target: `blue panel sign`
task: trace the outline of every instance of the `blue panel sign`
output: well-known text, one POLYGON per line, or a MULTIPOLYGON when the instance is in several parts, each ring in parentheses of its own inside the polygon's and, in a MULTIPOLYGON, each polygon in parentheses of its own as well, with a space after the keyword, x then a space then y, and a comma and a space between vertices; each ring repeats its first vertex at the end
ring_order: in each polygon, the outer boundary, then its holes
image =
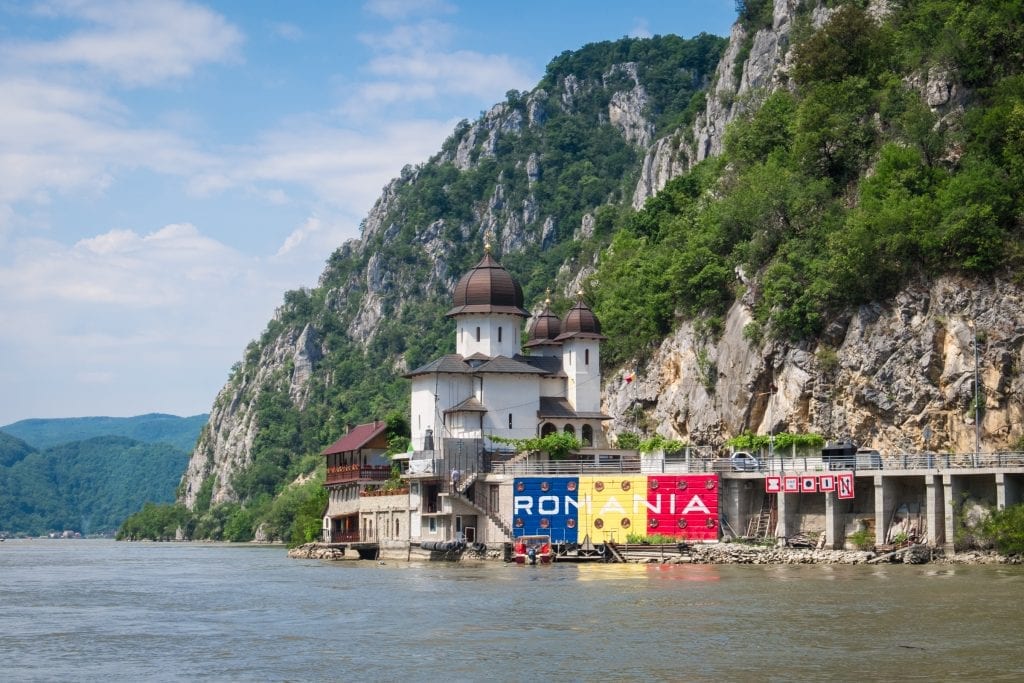
POLYGON ((578 477, 526 477, 514 479, 513 491, 513 536, 549 535, 552 541, 574 543, 578 541, 578 502, 579 482, 578 477))

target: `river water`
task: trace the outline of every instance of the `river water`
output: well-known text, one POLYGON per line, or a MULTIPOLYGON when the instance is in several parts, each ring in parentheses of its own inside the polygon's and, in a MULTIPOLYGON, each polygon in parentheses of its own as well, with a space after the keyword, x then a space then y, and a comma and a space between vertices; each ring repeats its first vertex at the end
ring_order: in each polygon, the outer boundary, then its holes
POLYGON ((525 567, 498 563, 468 564, 292 560, 282 548, 246 545, 118 543, 99 540, 9 540, 0 544, 0 679, 7 681, 148 681, 198 679, 236 681, 513 681, 545 678, 560 680, 782 681, 803 680, 1024 680, 1024 568, 1005 566, 818 566, 568 565, 525 567))

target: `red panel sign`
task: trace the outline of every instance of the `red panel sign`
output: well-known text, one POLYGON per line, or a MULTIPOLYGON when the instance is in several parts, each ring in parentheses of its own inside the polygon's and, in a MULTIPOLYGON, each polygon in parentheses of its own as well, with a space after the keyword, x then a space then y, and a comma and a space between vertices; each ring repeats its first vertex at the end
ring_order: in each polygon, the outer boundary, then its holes
POLYGON ((852 472, 844 472, 836 475, 837 487, 837 497, 841 499, 851 499, 855 497, 854 490, 854 477, 852 472))
POLYGON ((719 483, 717 475, 648 475, 646 502, 640 499, 639 505, 646 505, 647 519, 646 535, 660 534, 690 540, 717 540, 719 533, 719 483))
POLYGON ((819 475, 819 490, 823 492, 831 492, 836 490, 836 480, 833 474, 819 475))
POLYGON ((798 493, 800 490, 800 484, 799 477, 795 476, 785 476, 783 479, 783 490, 787 493, 798 493))
POLYGON ((765 493, 778 493, 782 491, 782 478, 779 476, 767 476, 765 479, 765 493))
POLYGON ((802 493, 812 493, 817 492, 818 487, 817 476, 815 475, 805 475, 800 477, 800 488, 802 493))

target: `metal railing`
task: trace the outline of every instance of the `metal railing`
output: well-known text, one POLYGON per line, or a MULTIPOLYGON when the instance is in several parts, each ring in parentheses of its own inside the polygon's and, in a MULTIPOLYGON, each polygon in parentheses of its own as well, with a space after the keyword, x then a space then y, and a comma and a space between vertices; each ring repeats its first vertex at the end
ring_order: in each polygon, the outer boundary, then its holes
POLYGON ((497 463, 492 470, 496 473, 517 476, 639 473, 650 474, 729 473, 745 473, 758 474, 839 471, 936 470, 988 469, 1014 467, 1024 468, 1024 451, 984 453, 906 453, 868 457, 863 456, 840 460, 825 461, 820 457, 777 457, 760 461, 760 466, 748 467, 738 465, 728 458, 700 459, 692 458, 688 461, 671 458, 660 459, 624 458, 615 462, 596 464, 591 461, 556 461, 497 463))

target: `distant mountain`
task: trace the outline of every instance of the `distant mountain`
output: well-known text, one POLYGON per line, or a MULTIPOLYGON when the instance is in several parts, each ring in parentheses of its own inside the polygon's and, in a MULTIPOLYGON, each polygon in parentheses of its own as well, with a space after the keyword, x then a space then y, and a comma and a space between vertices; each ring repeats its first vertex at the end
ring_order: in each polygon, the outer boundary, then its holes
POLYGON ((146 443, 120 436, 102 436, 60 445, 40 451, 15 438, 0 433, 0 533, 38 535, 53 531, 73 530, 86 534, 113 533, 129 515, 148 502, 168 503, 174 500, 175 489, 189 460, 188 452, 163 443, 146 443))
POLYGON ((13 436, 0 432, 0 467, 6 467, 14 464, 18 462, 28 455, 36 451, 33 447, 21 440, 13 436))
POLYGON ((40 450, 59 445, 101 436, 120 436, 142 442, 167 444, 188 453, 192 452, 202 428, 206 423, 208 415, 204 414, 187 417, 182 417, 166 414, 152 413, 128 418, 108 417, 90 417, 43 419, 28 419, 0 427, 1 431, 13 436, 40 450))

